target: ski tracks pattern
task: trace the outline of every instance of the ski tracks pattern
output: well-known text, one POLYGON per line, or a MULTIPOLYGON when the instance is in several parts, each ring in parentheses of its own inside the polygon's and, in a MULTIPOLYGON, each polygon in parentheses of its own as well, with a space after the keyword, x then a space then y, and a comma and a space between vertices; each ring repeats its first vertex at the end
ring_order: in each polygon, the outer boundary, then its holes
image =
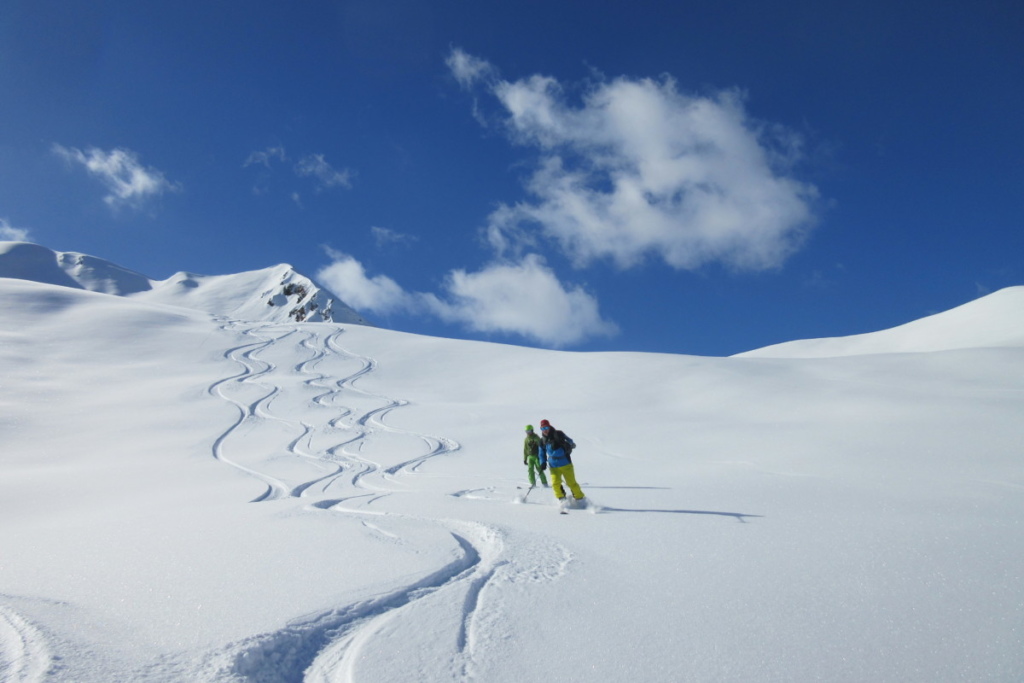
POLYGON ((414 473, 426 460, 460 449, 457 443, 443 437, 413 433, 390 426, 384 421, 389 412, 408 403, 362 390, 354 382, 376 369, 376 360, 348 352, 337 342, 344 330, 335 328, 329 332, 271 325, 246 325, 226 322, 225 329, 240 329, 254 341, 228 350, 224 356, 241 366, 240 372, 212 384, 207 392, 233 404, 239 412, 233 424, 214 441, 213 457, 261 481, 265 488, 252 502, 304 496, 313 493, 325 494, 344 476, 351 487, 384 491, 392 490, 394 476, 408 472, 414 473), (279 364, 295 358, 297 354, 309 356, 294 367, 283 367, 279 364), (417 451, 412 457, 395 459, 394 453, 417 451))
POLYGON ((347 351, 341 344, 344 328, 326 325, 266 325, 225 322, 223 328, 241 332, 252 340, 227 351, 224 356, 240 366, 240 371, 209 386, 209 393, 233 404, 239 412, 235 421, 213 444, 213 457, 259 480, 266 488, 253 502, 296 498, 307 499, 309 508, 362 517, 369 532, 382 536, 394 536, 370 519, 400 517, 443 527, 457 546, 456 559, 426 577, 384 595, 293 621, 280 630, 253 636, 209 655, 202 678, 238 681, 356 681, 359 671, 375 671, 379 680, 471 680, 479 663, 477 659, 493 638, 505 638, 500 596, 534 582, 553 581, 563 574, 571 557, 564 548, 533 538, 514 545, 530 549, 507 557, 508 532, 474 522, 409 517, 370 509, 369 503, 402 490, 401 477, 413 475, 429 460, 459 450, 460 444, 444 437, 410 432, 390 425, 386 417, 409 402, 364 390, 355 383, 377 369, 377 360, 347 351), (386 643, 401 636, 402 659, 391 657, 386 643), (438 623, 432 634, 421 634, 422 623, 438 623), (493 607, 482 607, 494 592, 493 607))

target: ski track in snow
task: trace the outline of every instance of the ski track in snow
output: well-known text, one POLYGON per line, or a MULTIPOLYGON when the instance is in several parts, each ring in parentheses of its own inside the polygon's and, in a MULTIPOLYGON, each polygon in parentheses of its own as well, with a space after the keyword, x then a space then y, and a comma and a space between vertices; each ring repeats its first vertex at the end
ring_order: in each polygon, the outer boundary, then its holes
MULTIPOLYGON (((234 404, 239 410, 238 420, 213 443, 213 454, 216 459, 239 469, 262 481, 267 487, 266 491, 253 501, 281 498, 286 487, 282 482, 246 465, 225 453, 225 442, 242 431, 243 427, 263 417, 259 408, 277 392, 277 387, 268 388, 260 382, 260 378, 274 369, 273 365, 261 361, 254 355, 259 350, 272 344, 276 341, 272 337, 231 349, 225 353, 225 357, 243 366, 242 373, 221 380, 210 386, 209 392, 234 404), (260 389, 267 390, 260 396, 260 389)), ((248 329, 245 334, 253 334, 248 329)))
POLYGON ((28 683, 43 680, 52 665, 52 659, 46 641, 42 633, 16 612, 8 607, 0 606, 0 680, 11 683, 28 683))
MULTIPOLYGON (((253 502, 294 498, 307 500, 307 508, 362 517, 368 532, 380 537, 398 537, 368 520, 385 517, 409 519, 445 528, 459 549, 455 560, 426 577, 381 596, 294 620, 277 631, 256 635, 209 654, 199 677, 209 680, 261 681, 357 681, 360 662, 375 655, 374 642, 383 629, 401 628, 401 618, 423 608, 437 611, 437 604, 462 606, 448 617, 450 652, 430 662, 445 661, 446 671, 423 672, 419 663, 404 673, 407 679, 471 680, 480 641, 501 632, 500 599, 489 609, 487 594, 518 583, 555 580, 563 574, 571 556, 566 549, 532 539, 523 545, 531 550, 505 559, 505 532, 480 523, 410 517, 368 509, 371 502, 402 492, 401 477, 415 475, 426 461, 458 450, 461 445, 445 437, 409 432, 387 424, 388 415, 409 402, 360 389, 355 382, 376 370, 378 361, 347 351, 340 343, 343 327, 223 322, 224 329, 240 331, 253 340, 226 351, 225 357, 241 366, 241 371, 210 385, 209 392, 237 407, 238 419, 213 443, 213 457, 259 480, 266 488, 253 502), (273 359, 279 355, 285 358, 308 357, 293 367, 281 368, 273 359)), ((473 498, 472 492, 460 491, 452 496, 473 498)))

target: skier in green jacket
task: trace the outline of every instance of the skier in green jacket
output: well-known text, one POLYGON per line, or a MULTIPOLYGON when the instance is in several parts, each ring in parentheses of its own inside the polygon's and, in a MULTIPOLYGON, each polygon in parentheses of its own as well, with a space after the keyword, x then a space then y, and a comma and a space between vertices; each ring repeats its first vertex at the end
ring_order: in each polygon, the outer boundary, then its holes
POLYGON ((528 475, 531 488, 536 485, 536 475, 538 475, 542 486, 546 488, 548 485, 544 472, 545 468, 541 466, 539 456, 539 450, 541 446, 541 439, 534 431, 532 425, 527 425, 525 429, 526 433, 524 444, 524 457, 523 462, 528 468, 528 475))

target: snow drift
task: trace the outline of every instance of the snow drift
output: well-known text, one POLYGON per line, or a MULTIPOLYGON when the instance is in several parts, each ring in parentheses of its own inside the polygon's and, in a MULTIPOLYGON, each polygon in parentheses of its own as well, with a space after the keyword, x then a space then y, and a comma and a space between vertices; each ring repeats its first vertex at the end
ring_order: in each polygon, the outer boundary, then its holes
POLYGON ((520 681, 556 678, 561 681, 1011 681, 1024 679, 1024 479, 1020 417, 1024 412, 1024 345, 1013 336, 1021 317, 1016 289, 974 302, 966 312, 883 333, 888 352, 841 354, 812 358, 757 357, 713 358, 627 353, 578 354, 424 337, 352 324, 251 320, 225 315, 219 301, 248 300, 248 284, 235 296, 227 276, 221 296, 196 286, 190 307, 25 279, 0 280, 0 679, 22 681, 520 681), (577 475, 595 510, 558 515, 551 489, 525 490, 521 429, 543 417, 575 438, 577 475))

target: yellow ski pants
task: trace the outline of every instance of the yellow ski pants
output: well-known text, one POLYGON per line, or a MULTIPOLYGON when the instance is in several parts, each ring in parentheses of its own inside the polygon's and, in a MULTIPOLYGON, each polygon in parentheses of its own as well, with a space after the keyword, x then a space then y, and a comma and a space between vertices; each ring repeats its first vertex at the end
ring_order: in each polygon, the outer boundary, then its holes
POLYGON ((550 469, 553 490, 556 497, 560 500, 565 497, 565 491, 562 485, 563 479, 576 500, 584 498, 584 494, 576 480, 572 463, 561 467, 550 469))

